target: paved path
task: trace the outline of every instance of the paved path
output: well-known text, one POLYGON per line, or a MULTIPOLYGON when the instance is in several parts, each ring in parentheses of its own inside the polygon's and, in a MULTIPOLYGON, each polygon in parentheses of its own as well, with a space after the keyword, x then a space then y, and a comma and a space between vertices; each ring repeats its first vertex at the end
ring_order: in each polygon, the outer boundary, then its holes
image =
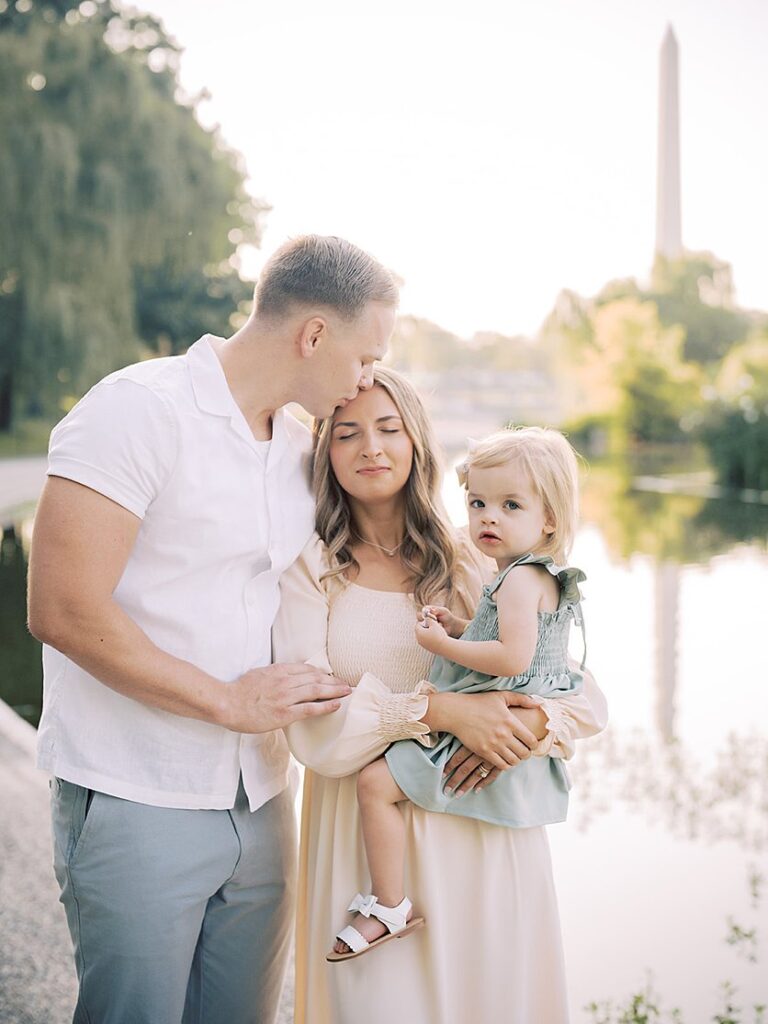
POLYGON ((76 988, 64 911, 58 901, 58 887, 53 875, 47 777, 34 768, 35 730, 0 700, 0 898, 0 1020, 5 1024, 63 1024, 71 1020, 76 988))
MULTIPOLYGON (((53 871, 47 776, 34 767, 35 730, 0 700, 0 886, 0 1023, 5 1024, 70 1024, 76 993, 76 987, 69 935, 63 908, 58 901, 59 892, 53 871)), ((293 980, 291 975, 286 986, 278 1024, 289 1024, 292 1020, 293 980)))

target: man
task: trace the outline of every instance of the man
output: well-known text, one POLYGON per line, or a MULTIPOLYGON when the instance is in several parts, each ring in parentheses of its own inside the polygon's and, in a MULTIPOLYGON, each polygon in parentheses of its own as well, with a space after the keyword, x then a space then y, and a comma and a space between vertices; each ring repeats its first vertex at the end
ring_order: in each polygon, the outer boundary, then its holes
POLYGON ((52 433, 47 483, 37 513, 30 566, 29 624, 44 646, 44 708, 39 730, 39 766, 51 773, 56 872, 73 940, 80 989, 74 1022, 144 1024, 270 1022, 276 1014, 289 941, 296 841, 287 749, 280 727, 305 716, 333 713, 350 688, 304 665, 271 665, 270 630, 278 605, 278 576, 297 556, 313 530, 313 502, 308 483, 309 432, 281 408, 295 400, 314 416, 326 416, 371 384, 373 363, 384 355, 394 324, 397 290, 391 275, 368 255, 339 238, 307 236, 286 244, 268 261, 257 286, 253 313, 244 327, 228 340, 204 336, 183 356, 152 360, 116 372, 96 385, 52 433))

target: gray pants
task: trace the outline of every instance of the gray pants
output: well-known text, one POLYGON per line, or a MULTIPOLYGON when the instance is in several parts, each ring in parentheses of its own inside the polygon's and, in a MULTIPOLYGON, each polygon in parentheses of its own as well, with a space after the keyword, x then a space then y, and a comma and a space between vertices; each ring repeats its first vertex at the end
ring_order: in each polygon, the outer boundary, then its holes
POLYGON ((127 801, 56 779, 52 783, 54 866, 73 942, 80 989, 73 1024, 272 1024, 276 1017, 290 943, 295 882, 296 832, 293 802, 287 790, 251 814, 241 785, 233 810, 191 810, 160 808, 127 801))

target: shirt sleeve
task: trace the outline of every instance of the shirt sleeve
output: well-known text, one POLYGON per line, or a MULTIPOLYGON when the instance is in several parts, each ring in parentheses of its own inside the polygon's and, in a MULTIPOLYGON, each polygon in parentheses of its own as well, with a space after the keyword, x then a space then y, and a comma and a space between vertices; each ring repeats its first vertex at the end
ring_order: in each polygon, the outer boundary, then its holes
MULTIPOLYGON (((429 729, 421 719, 427 711, 429 693, 435 688, 423 681, 410 693, 394 693, 372 673, 364 673, 338 711, 291 724, 285 730, 291 752, 304 765, 321 775, 339 777, 354 773, 384 752, 392 741, 413 737, 427 746, 431 744, 429 729)), ((325 567, 323 544, 316 535, 295 563, 283 575, 280 582, 281 602, 273 630, 273 656, 276 663, 304 662, 327 672, 331 671, 327 651, 328 621, 330 602, 328 589, 341 584, 327 583, 320 579, 325 567)))
POLYGON ((102 381, 89 391, 51 433, 47 475, 63 477, 84 485, 111 499, 138 517, 143 518, 149 506, 161 491, 173 469, 177 445, 177 426, 174 416, 163 398, 144 384, 124 378, 102 381))

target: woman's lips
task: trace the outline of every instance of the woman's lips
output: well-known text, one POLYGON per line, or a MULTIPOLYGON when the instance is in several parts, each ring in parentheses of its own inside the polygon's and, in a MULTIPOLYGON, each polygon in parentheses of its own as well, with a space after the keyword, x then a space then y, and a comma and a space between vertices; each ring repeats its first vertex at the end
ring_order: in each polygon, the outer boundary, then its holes
POLYGON ((378 475, 382 473, 389 472, 389 467, 379 466, 377 467, 370 467, 361 469, 357 471, 359 475, 370 475, 368 476, 378 475))

